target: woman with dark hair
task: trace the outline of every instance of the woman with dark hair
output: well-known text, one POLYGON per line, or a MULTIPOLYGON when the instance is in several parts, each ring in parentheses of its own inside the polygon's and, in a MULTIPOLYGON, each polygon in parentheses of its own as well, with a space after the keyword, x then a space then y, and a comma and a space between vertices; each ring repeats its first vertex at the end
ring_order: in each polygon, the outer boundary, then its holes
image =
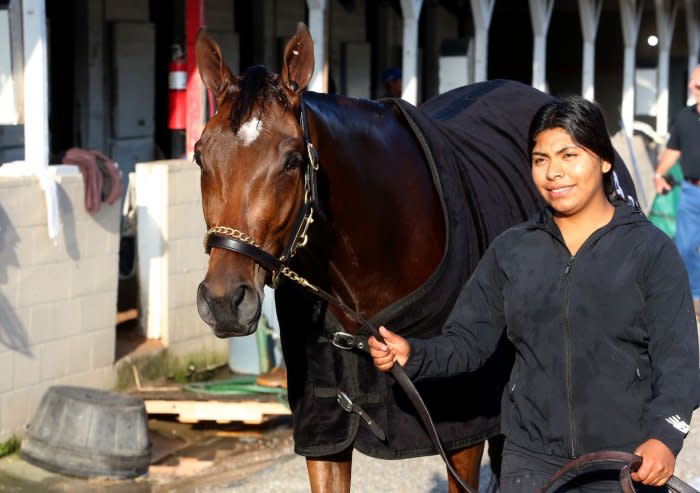
MULTIPOLYGON (((533 182, 548 206, 529 221, 503 232, 490 246, 469 281, 465 285, 440 336, 429 339, 405 339, 382 327, 383 342, 370 338, 371 354, 378 369, 388 371, 397 361, 413 379, 439 378, 476 370, 484 364, 504 334, 515 346, 516 359, 502 401, 502 432, 506 437, 500 486, 502 492, 534 492, 556 471, 573 458, 598 450, 618 450, 637 453, 644 460, 632 479, 648 486, 663 486, 674 471, 675 455, 680 451, 700 389, 697 334, 687 274, 673 242, 647 220, 638 208, 621 199, 613 171, 614 153, 600 108, 578 96, 549 103, 536 112, 530 127, 528 141, 533 182)), ((557 491, 618 491, 617 471, 601 471, 580 476, 557 491)))
MULTIPOLYGON (((612 165, 615 161, 615 152, 607 132, 607 127, 603 116, 597 105, 579 97, 572 97, 556 101, 543 106, 533 118, 529 131, 528 144, 528 155, 532 156, 536 136, 545 130, 557 128, 564 130, 580 147, 587 149, 606 162, 612 165)), ((620 196, 621 191, 615 183, 612 172, 604 172, 603 177, 603 188, 609 199, 624 198, 620 196)))

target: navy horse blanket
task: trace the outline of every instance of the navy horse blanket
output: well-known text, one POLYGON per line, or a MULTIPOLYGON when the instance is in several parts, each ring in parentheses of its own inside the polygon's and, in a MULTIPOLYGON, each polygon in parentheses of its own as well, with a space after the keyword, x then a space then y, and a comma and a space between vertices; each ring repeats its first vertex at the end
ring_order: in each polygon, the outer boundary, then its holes
MULTIPOLYGON (((495 80, 463 87, 436 97, 417 108, 401 100, 382 100, 382 104, 391 105, 413 129, 429 164, 435 187, 442 202, 447 233, 446 247, 440 264, 428 280, 415 291, 387 307, 370 320, 375 325, 384 324, 404 336, 428 337, 439 333, 462 287, 493 239, 507 228, 524 221, 544 206, 532 183, 526 138, 530 122, 537 109, 554 98, 518 82, 495 80)), ((436 452, 411 403, 390 375, 376 371, 368 354, 360 351, 339 349, 330 343, 330 334, 343 330, 325 304, 291 282, 284 282, 276 289, 276 301, 284 355, 288 370, 289 399, 293 415, 295 450, 300 455, 315 457, 335 454, 351 446, 370 456, 391 459, 429 455, 436 452), (381 441, 357 414, 344 411, 336 400, 338 389, 346 393, 385 431, 386 439, 381 441)), ((470 446, 498 433, 502 391, 509 378, 513 357, 512 348, 504 336, 498 349, 482 369, 469 375, 418 383, 417 387, 430 411, 446 450, 454 450, 470 446)), ((623 190, 634 196, 632 181, 623 163, 619 159, 615 166, 623 190)))

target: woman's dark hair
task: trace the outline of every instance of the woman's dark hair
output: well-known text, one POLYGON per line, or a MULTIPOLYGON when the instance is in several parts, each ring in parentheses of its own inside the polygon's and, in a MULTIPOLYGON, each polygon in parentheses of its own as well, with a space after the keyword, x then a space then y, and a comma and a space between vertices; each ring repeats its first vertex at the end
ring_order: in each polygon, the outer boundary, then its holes
MULTIPOLYGON (((570 96, 555 100, 542 106, 536 113, 531 122, 528 135, 528 156, 531 156, 537 136, 543 131, 555 128, 560 128, 566 131, 576 144, 591 151, 614 166, 615 161, 615 152, 610 140, 605 119, 599 106, 579 96, 570 96)), ((604 175, 604 186, 606 194, 612 199, 616 191, 611 171, 604 175)))

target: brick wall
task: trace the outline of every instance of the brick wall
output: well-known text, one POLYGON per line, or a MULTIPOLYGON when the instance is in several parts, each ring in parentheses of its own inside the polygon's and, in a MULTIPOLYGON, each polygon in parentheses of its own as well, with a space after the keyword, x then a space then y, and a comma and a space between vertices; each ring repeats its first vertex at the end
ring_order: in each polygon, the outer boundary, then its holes
POLYGON ((111 206, 104 204, 98 214, 88 214, 84 207, 82 178, 76 167, 51 167, 63 172, 57 178, 62 231, 55 241, 48 239, 47 218, 44 196, 34 176, 2 176, 0 167, 0 442, 12 434, 20 433, 31 417, 41 397, 49 386, 57 384, 81 385, 108 389, 114 384, 115 322, 117 293, 120 210, 118 204, 111 206))
POLYGON ((196 294, 198 285, 205 276, 208 258, 203 251, 202 239, 206 229, 202 213, 199 170, 191 161, 170 160, 136 164, 136 196, 138 231, 137 235, 141 308, 141 325, 148 337, 161 339, 167 347, 170 354, 181 355, 203 352, 225 356, 228 351, 228 342, 215 337, 208 326, 200 319, 196 306, 196 294))

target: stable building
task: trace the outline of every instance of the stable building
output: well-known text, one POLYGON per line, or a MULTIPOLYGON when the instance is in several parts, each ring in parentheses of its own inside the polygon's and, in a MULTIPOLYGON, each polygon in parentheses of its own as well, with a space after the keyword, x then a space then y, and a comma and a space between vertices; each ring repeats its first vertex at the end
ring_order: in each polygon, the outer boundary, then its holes
POLYGON ((279 72, 282 46, 301 20, 309 26, 315 43, 316 69, 309 89, 361 98, 385 97, 383 74, 389 68, 402 69, 401 96, 415 105, 460 85, 490 79, 514 79, 555 95, 577 93, 602 104, 611 132, 627 138, 643 132, 648 142, 663 142, 676 112, 687 103, 686 81, 700 54, 700 4, 693 0, 99 0, 0 0, 0 164, 0 177, 0 370, 0 442, 23 428, 47 388, 58 383, 110 388, 117 385, 123 353, 115 321, 122 288, 132 282, 138 287, 139 324, 143 337, 187 362, 195 357, 208 363, 226 361, 229 343, 216 339, 196 314, 195 294, 207 266, 200 239, 205 230, 198 190, 198 170, 187 157, 214 105, 200 84, 192 47, 202 25, 221 46, 225 59, 235 74, 257 63, 279 72), (125 204, 104 205, 97 215, 84 211, 82 177, 73 166, 49 166, 51 154, 75 146, 100 150, 119 163, 125 188, 131 180, 133 194, 125 204), (124 229, 130 214, 136 214, 138 234, 124 229))

